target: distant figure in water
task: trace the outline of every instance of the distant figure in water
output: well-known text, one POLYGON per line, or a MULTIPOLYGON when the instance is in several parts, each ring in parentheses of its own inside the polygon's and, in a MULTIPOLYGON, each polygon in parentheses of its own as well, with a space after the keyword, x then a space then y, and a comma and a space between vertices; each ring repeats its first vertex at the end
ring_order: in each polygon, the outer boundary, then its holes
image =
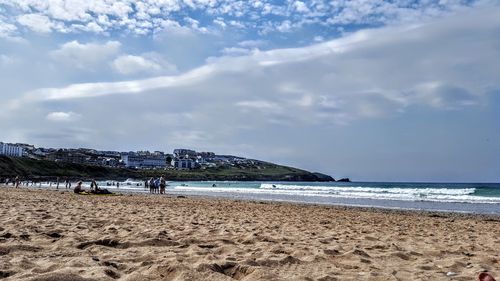
POLYGON ((81 181, 79 181, 75 187, 74 189, 74 193, 78 193, 77 194, 82 192, 86 192, 85 191, 82 187, 83 182, 81 181))
POLYGON ((486 272, 483 272, 479 274, 477 278, 477 281, 496 281, 490 274, 486 272))
POLYGON ((216 187, 218 185, 214 184, 213 183, 212 187, 216 187))
POLYGON ((116 184, 117 190, 120 186, 120 183, 118 181, 116 184))

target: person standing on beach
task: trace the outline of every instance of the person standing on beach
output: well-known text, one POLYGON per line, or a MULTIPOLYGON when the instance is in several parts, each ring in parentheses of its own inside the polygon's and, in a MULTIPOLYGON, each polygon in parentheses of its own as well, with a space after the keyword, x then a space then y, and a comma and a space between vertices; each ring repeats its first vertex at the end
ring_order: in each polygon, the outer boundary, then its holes
POLYGON ((92 180, 91 183, 90 187, 91 191, 91 192, 98 193, 99 193, 100 189, 97 184, 95 180, 92 180))
POLYGON ((65 188, 67 189, 71 189, 71 184, 70 180, 66 179, 65 188))
POLYGON ((16 177, 13 184, 15 185, 15 188, 19 188, 20 183, 20 179, 19 176, 16 176, 16 177))
POLYGON ((164 194, 165 193, 166 183, 165 179, 162 177, 160 177, 160 194, 164 194))
POLYGON ((157 194, 159 193, 160 183, 160 178, 157 178, 155 181, 155 193, 157 194))
POLYGON ((154 185, 155 186, 154 178, 152 178, 150 179, 148 184, 150 189, 150 193, 154 193, 155 189, 154 185))

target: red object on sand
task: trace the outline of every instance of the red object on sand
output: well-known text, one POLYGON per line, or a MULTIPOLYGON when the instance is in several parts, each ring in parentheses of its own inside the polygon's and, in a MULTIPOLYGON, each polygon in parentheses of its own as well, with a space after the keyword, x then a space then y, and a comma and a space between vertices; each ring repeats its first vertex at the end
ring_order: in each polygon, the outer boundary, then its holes
POLYGON ((479 274, 477 280, 480 281, 496 281, 489 273, 483 272, 479 274))

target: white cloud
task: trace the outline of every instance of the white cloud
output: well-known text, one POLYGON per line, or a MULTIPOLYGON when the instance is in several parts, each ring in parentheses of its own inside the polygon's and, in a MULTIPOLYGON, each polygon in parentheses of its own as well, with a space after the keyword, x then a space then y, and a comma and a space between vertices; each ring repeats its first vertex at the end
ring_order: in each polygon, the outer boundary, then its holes
POLYGON ((92 21, 93 22, 88 22, 88 23, 84 25, 82 24, 75 24, 71 25, 72 28, 76 30, 79 30, 87 32, 99 33, 103 33, 105 30, 104 28, 97 23, 92 21))
POLYGON ((257 48, 261 46, 263 46, 267 44, 267 42, 263 40, 246 40, 238 43, 238 46, 246 48, 257 48))
POLYGON ((229 48, 224 48, 222 51, 223 54, 227 56, 236 56, 247 55, 251 53, 252 51, 252 50, 244 48, 234 47, 227 47, 229 48))
POLYGON ((92 70, 96 66, 105 63, 119 52, 121 45, 118 41, 109 41, 103 44, 95 43, 80 43, 75 40, 66 43, 60 46, 60 48, 51 52, 50 55, 54 60, 71 66, 75 66, 81 69, 92 70))
POLYGON ((53 27, 54 27, 54 24, 50 18, 44 15, 38 14, 25 14, 18 17, 18 22, 36 32, 43 33, 47 33, 51 32, 53 27))
POLYGON ((8 65, 11 64, 15 61, 12 57, 2 54, 0 54, 0 66, 4 65, 8 65))
POLYGON ((290 32, 293 26, 292 22, 289 20, 284 20, 283 22, 279 23, 276 27, 277 31, 282 32, 290 32))
POLYGON ((467 106, 473 106, 478 104, 480 100, 480 95, 477 93, 473 93, 468 89, 458 86, 450 85, 444 82, 438 81, 430 81, 432 82, 427 82, 417 85, 414 90, 416 94, 416 101, 420 100, 423 102, 436 108, 453 109, 458 109, 467 106))
MULTIPOLYGON (((211 97, 220 97, 223 104, 229 103, 248 108, 252 106, 264 109, 277 105, 286 109, 280 118, 287 118, 313 121, 329 119, 336 123, 335 117, 342 116, 343 122, 349 119, 384 116, 386 112, 400 112, 410 105, 423 104, 436 108, 457 108, 480 103, 486 89, 498 84, 497 78, 485 66, 496 63, 494 45, 488 40, 496 40, 494 34, 500 22, 495 13, 499 9, 479 9, 456 17, 423 24, 359 31, 341 38, 301 48, 280 49, 265 51, 255 51, 249 54, 235 57, 220 57, 203 66, 183 74, 120 82, 75 84, 64 88, 41 89, 30 94, 29 98, 54 100, 106 96, 112 94, 142 93, 173 88, 190 92, 196 89, 211 97), (459 35, 465 29, 482 31, 472 33, 465 42, 459 35), (469 78, 471 70, 484 81, 480 84, 469 78), (421 86, 432 82, 439 86, 433 88, 421 86), (447 42, 447 48, 443 48, 442 42, 447 42), (336 107, 324 106, 333 103, 336 107), (283 88, 279 85, 292 85, 283 88)), ((114 67, 123 73, 131 73, 135 71, 156 71, 160 64, 142 56, 123 56, 114 62, 114 67)), ((81 44, 74 42, 70 44, 79 48, 81 44)))
POLYGON ((297 12, 304 13, 309 13, 310 11, 306 4, 304 2, 300 1, 295 1, 293 4, 294 7, 297 12))
MULTIPOLYGON (((154 33, 164 28, 165 21, 182 22, 181 26, 198 32, 209 32, 214 26, 224 28, 228 26, 239 28, 250 28, 264 33, 273 31, 286 32, 310 24, 328 25, 371 24, 382 24, 398 22, 411 22, 427 18, 438 17, 473 5, 467 0, 446 1, 432 0, 415 2, 404 0, 391 1, 369 0, 335 1, 320 0, 310 1, 282 1, 282 3, 274 3, 265 0, 257 1, 212 0, 208 1, 192 0, 188 1, 172 0, 155 1, 145 0, 132 1, 128 0, 105 1, 99 0, 76 1, 66 0, 51 1, 29 0, 3 0, 2 4, 9 8, 0 11, 7 18, 9 23, 17 22, 36 32, 48 33, 54 30, 60 32, 83 32, 105 33, 117 30, 126 30, 140 35, 154 33), (210 24, 204 25, 197 21, 198 18, 206 18, 210 24)), ((488 0, 477 0, 471 2, 486 2, 488 0)))
POLYGON ((127 75, 142 72, 154 73, 163 72, 167 72, 171 73, 176 71, 176 67, 173 65, 166 62, 161 62, 152 58, 148 58, 143 56, 127 55, 122 55, 114 60, 112 63, 113 68, 120 73, 127 75))
POLYGON ((221 28, 225 28, 227 25, 224 21, 224 19, 220 17, 218 18, 213 20, 213 23, 220 26, 221 28))
MULTIPOLYGON (((467 135, 486 135, 499 144, 494 134, 497 125, 488 108, 497 105, 487 93, 499 89, 498 68, 500 64, 498 31, 500 27, 499 7, 490 7, 486 9, 474 8, 451 17, 414 24, 363 30, 346 34, 341 38, 304 47, 253 51, 239 56, 221 56, 185 72, 142 79, 132 79, 116 82, 118 76, 110 73, 110 63, 117 57, 134 48, 135 42, 116 46, 98 62, 94 62, 92 77, 78 76, 78 81, 106 81, 110 82, 79 83, 48 79, 33 92, 34 82, 11 95, 0 106, 1 136, 18 136, 34 142, 73 146, 85 144, 116 149, 169 148, 188 143, 193 148, 207 146, 222 153, 234 151, 274 159, 277 147, 289 154, 299 155, 305 146, 308 155, 300 156, 293 163, 317 163, 342 168, 349 160, 354 171, 382 147, 379 160, 390 162, 384 157, 394 152, 394 160, 419 155, 408 153, 407 147, 424 153, 428 150, 427 139, 445 137, 451 144, 432 150, 441 156, 450 147, 468 142, 469 156, 479 155, 467 135), (58 136, 59 129, 73 129, 75 123, 51 121, 66 115, 56 114, 49 118, 47 112, 85 112, 85 118, 78 119, 78 131, 68 130, 58 136), (470 117, 461 129, 467 141, 453 142, 457 135, 440 133, 457 119, 463 120, 470 117), (412 128, 417 136, 429 133, 420 143, 414 141, 412 128), (151 131, 158 132, 158 138, 145 138, 151 131), (116 142, 117 137, 128 141, 116 142), (341 150, 350 145, 344 154, 341 150), (323 155, 319 162, 316 155, 323 155)), ((74 41, 53 54, 49 66, 56 61, 77 65, 102 48, 107 49, 107 42, 85 43, 74 41)), ((261 47, 260 42, 233 42, 231 46, 249 49, 261 47)), ((494 158, 497 145, 483 153, 474 164, 494 158)), ((138 50, 134 55, 162 66, 161 61, 138 50)), ((32 83, 22 77, 35 76, 30 73, 20 76, 23 83, 32 83)), ((203 48, 207 45, 201 40, 193 44, 203 48)), ((11 56, 11 48, 2 51, 11 56)), ((159 44, 154 40, 143 45, 159 44)))
POLYGON ((236 106, 244 108, 244 109, 259 110, 266 112, 280 112, 282 111, 282 107, 278 104, 274 102, 263 100, 252 100, 248 101, 240 101, 236 103, 236 106))
POLYGON ((9 38, 13 37, 14 33, 17 31, 17 27, 15 25, 4 22, 0 16, 0 38, 9 38))
POLYGON ((73 112, 50 112, 46 117, 47 120, 55 122, 69 122, 77 120, 81 117, 81 115, 73 112))
MULTIPOLYGON (((470 1, 463 0, 451 1, 422 1, 416 2, 402 0, 396 1, 360 0, 352 0, 350 1, 336 1, 331 3, 330 17, 327 22, 331 24, 384 24, 398 22, 414 22, 437 17, 447 14, 451 12, 455 12, 467 7, 471 4, 470 1)), ((481 3, 480 0, 475 2, 481 3)))
POLYGON ((316 36, 312 39, 316 42, 323 42, 324 40, 325 39, 321 36, 316 36))

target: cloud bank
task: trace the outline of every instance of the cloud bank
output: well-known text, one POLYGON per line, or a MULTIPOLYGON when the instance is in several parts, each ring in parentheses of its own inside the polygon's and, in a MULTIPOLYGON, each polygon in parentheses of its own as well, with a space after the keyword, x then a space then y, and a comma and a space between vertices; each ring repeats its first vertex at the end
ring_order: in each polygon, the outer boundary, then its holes
MULTIPOLYGON (((205 65, 178 75, 117 82, 75 84, 62 88, 40 89, 28 94, 29 98, 40 100, 61 100, 123 94, 140 94, 154 91, 161 92, 164 99, 175 99, 179 92, 188 92, 194 96, 208 96, 215 101, 236 108, 258 108, 262 113, 269 109, 273 116, 281 114, 277 108, 286 108, 289 116, 280 116, 285 119, 308 119, 313 122, 323 119, 343 123, 348 119, 382 116, 400 112, 413 105, 423 105, 443 109, 452 109, 481 104, 483 98, 488 91, 499 86, 495 74, 490 71, 499 62, 495 45, 499 42, 495 35, 500 23, 497 8, 465 13, 459 16, 417 25, 407 25, 359 31, 341 38, 305 47, 262 51, 255 49, 247 55, 213 58, 205 65), (464 30, 475 30, 474 34, 468 33, 464 39, 464 30), (481 77, 481 81, 469 79, 472 75, 481 77)), ((110 53, 115 53, 120 43, 108 42, 97 57, 91 44, 83 45, 76 42, 68 42, 52 55, 75 63, 100 61, 110 53), (74 56, 73 48, 78 50, 78 57, 74 56)), ((114 59, 113 66, 116 70, 123 73, 160 70, 161 65, 139 56, 125 55, 114 59)))
MULTIPOLYGON (((500 9, 497 5, 465 7, 470 4, 460 1, 450 1, 439 5, 438 14, 455 11, 448 16, 408 22, 347 32, 333 40, 315 34, 315 44, 297 44, 292 47, 271 48, 273 41, 245 37, 226 45, 223 36, 197 37, 204 27, 202 22, 185 19, 185 25, 170 21, 170 26, 188 33, 167 33, 163 41, 156 38, 146 43, 160 47, 152 51, 133 40, 102 37, 98 40, 81 37, 65 40, 46 50, 47 60, 33 54, 33 67, 17 68, 20 60, 5 48, 0 55, 0 70, 7 77, 12 71, 27 71, 32 78, 19 94, 6 93, 0 108, 1 138, 50 146, 91 147, 122 150, 137 149, 167 150, 182 147, 248 156, 359 179, 395 180, 470 179, 477 175, 482 179, 496 179, 500 163, 500 130, 493 110, 500 102, 494 97, 499 93, 500 37, 500 9), (209 45, 219 47, 218 56, 213 55, 195 67, 180 70, 171 62, 173 58, 192 59, 190 52, 209 45), (188 50, 167 57, 166 53, 179 46, 188 50), (57 79, 45 79, 44 73, 53 73, 57 79), (390 178, 392 171, 401 178, 390 178), (189 33, 196 28, 199 33, 189 33), (171 40, 173 34, 179 41, 171 40)), ((342 21, 359 24, 366 21, 377 22, 368 11, 376 1, 365 1, 349 8, 347 1, 326 17, 335 25, 342 21)), ((47 16, 55 23, 76 18, 88 24, 95 18, 87 16, 86 9, 61 14, 45 5, 34 9, 31 3, 16 7, 47 16)), ((297 13, 304 14, 317 13, 320 6, 308 2, 292 1, 286 9, 253 3, 268 14, 297 13)), ((147 18, 148 14, 163 13, 170 9, 173 13, 184 5, 194 10, 199 4, 208 9, 223 9, 222 3, 194 1, 156 9, 150 5, 147 14, 133 16, 147 18)), ((281 21, 272 27, 290 33, 298 20, 292 17, 287 24, 281 21)), ((116 20, 130 14, 126 4, 116 1, 116 20)), ((230 19, 223 18, 216 24, 223 29, 231 26, 230 19)), ((239 8, 231 7, 224 11, 237 17, 239 8)), ((387 4, 379 4, 376 8, 390 14, 387 4)), ((60 26, 56 24, 49 27, 52 32, 60 26)))
POLYGON ((260 33, 277 32, 286 32, 307 26, 319 25, 328 26, 359 24, 384 24, 398 22, 417 21, 439 16, 462 9, 478 1, 462 0, 452 0, 408 1, 404 0, 390 1, 366 0, 336 1, 317 0, 311 1, 273 1, 269 0, 247 1, 223 0, 199 1, 174 0, 164 1, 151 1, 147 0, 133 1, 128 0, 106 1, 95 0, 81 1, 64 0, 60 1, 30 0, 1 0, 0 5, 0 12, 7 20, 2 25, 12 33, 21 32, 23 28, 40 33, 58 32, 63 33, 81 32, 106 33, 123 30, 142 35, 154 33, 169 27, 183 27, 203 32, 209 32, 214 28, 252 29, 260 33), (208 20, 202 22, 196 20, 201 15, 208 20))

